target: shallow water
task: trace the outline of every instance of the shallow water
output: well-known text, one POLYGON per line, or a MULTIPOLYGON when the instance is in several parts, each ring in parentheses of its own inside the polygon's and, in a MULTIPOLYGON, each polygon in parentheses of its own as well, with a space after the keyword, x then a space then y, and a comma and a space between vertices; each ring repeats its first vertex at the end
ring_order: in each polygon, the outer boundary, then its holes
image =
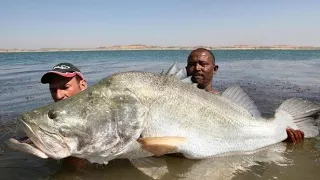
MULTIPOLYGON (((319 175, 320 157, 320 140, 315 138, 306 140, 301 144, 280 143, 264 149, 252 154, 237 155, 200 160, 191 160, 176 156, 162 156, 167 162, 169 171, 161 178, 165 180, 174 179, 190 179, 194 180, 199 179, 205 180, 218 179, 237 179, 235 180, 249 179, 318 179, 319 175)), ((39 179, 62 180, 67 180, 72 179, 76 180, 107 179, 117 180, 134 179, 152 179, 142 173, 134 167, 126 160, 116 160, 112 161, 107 165, 99 165, 93 164, 77 169, 53 160, 44 160, 31 156, 22 154, 18 152, 12 152, 0 155, 0 169, 1 179, 39 179)))
MULTIPOLYGON (((79 180, 90 179, 150 179, 131 165, 127 160, 115 160, 104 166, 91 164, 83 169, 75 169, 61 162, 53 160, 44 160, 9 149, 2 143, 14 134, 15 126, 11 123, 13 118, 23 111, 41 106, 51 102, 47 87, 39 82, 41 75, 55 64, 66 61, 76 64, 83 72, 91 85, 95 83, 102 78, 119 71, 137 70, 159 72, 169 67, 173 62, 177 61, 180 67, 184 67, 186 57, 190 51, 113 51, 109 52, 73 52, 39 53, 14 53, 0 54, 0 118, 1 122, 0 135, 0 179, 75 179, 79 180)), ((319 86, 320 51, 215 51, 217 63, 220 67, 214 81, 214 87, 223 90, 233 84, 239 84, 253 99, 264 116, 272 116, 274 111, 284 99, 292 97, 299 97, 320 103, 319 86)), ((320 138, 307 139, 303 144, 295 144, 281 143, 263 150, 254 154, 229 156, 197 161, 171 156, 164 156, 168 164, 169 171, 162 179, 318 179, 320 175, 320 138)))

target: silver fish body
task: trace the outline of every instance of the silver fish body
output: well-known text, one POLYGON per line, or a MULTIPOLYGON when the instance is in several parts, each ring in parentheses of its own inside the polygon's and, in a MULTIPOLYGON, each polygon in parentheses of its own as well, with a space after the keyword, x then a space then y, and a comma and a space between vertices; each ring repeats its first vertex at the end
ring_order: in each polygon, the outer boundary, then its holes
MULTIPOLYGON (((49 157, 57 159, 73 156, 87 159, 92 162, 105 163, 113 159, 120 158, 134 159, 151 156, 155 154, 139 144, 138 139, 161 137, 165 140, 174 137, 185 139, 180 142, 169 142, 165 141, 156 144, 155 148, 167 147, 168 143, 173 148, 166 153, 182 153, 185 157, 193 159, 201 159, 223 154, 253 151, 282 141, 287 138, 286 127, 304 130, 306 138, 318 135, 318 129, 313 124, 312 115, 320 112, 320 106, 310 102, 298 99, 290 99, 284 102, 278 109, 273 119, 262 118, 253 102, 239 87, 235 86, 228 89, 221 95, 211 94, 197 88, 193 85, 184 83, 172 75, 163 75, 145 72, 125 72, 112 75, 93 86, 75 96, 23 114, 18 120, 26 133, 36 146, 34 151, 38 151, 39 156, 44 157, 43 153, 49 157)), ((32 149, 27 150, 12 140, 8 142, 11 147, 31 153, 32 149)))

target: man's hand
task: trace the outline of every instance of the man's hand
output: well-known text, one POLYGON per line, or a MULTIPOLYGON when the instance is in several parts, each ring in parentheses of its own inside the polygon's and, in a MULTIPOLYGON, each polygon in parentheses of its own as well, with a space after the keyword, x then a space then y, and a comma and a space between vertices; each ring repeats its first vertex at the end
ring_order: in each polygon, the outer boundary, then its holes
POLYGON ((75 157, 68 157, 64 159, 63 160, 63 164, 67 166, 73 170, 78 171, 84 171, 86 167, 87 169, 91 163, 87 160, 86 159, 82 159, 75 157))
POLYGON ((286 131, 288 136, 286 140, 285 140, 286 142, 297 143, 301 143, 303 141, 304 137, 304 133, 300 130, 295 130, 291 128, 287 128, 286 131))

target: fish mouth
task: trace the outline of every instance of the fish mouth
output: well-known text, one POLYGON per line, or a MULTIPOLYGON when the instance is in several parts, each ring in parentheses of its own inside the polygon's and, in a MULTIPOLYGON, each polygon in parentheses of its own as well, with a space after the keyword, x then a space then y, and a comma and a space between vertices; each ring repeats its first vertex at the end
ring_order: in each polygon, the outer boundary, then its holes
POLYGON ((21 142, 13 138, 10 138, 6 143, 10 148, 14 149, 27 153, 31 154, 44 159, 47 159, 48 157, 47 155, 33 144, 29 143, 21 142))
MULTIPOLYGON (((33 129, 33 128, 21 119, 19 119, 18 122, 19 125, 27 135, 30 138, 25 140, 21 141, 11 138, 7 141, 7 145, 12 148, 24 152, 37 156, 44 159, 50 157, 54 159, 60 159, 65 157, 68 156, 63 154, 68 154, 70 155, 70 150, 64 145, 60 145, 63 149, 65 151, 62 151, 63 156, 61 158, 61 153, 59 153, 60 151, 58 153, 52 150, 43 142, 41 137, 33 129), (67 153, 66 152, 65 150, 67 150, 67 153), (31 140, 32 142, 29 141, 31 140)), ((38 126, 39 129, 37 131, 42 133, 44 136, 49 134, 49 136, 53 136, 53 133, 48 132, 43 129, 39 127, 38 126)), ((60 140, 62 139, 55 135, 55 138, 57 138, 60 140)))

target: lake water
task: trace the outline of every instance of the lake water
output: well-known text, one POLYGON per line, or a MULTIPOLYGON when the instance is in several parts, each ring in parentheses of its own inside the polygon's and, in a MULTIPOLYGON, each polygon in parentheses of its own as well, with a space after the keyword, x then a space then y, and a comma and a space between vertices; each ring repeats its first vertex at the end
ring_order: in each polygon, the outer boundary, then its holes
MULTIPOLYGON (((0 152, 0 179, 78 179, 150 179, 132 166, 127 160, 115 160, 104 166, 90 165, 83 169, 75 169, 55 160, 44 160, 9 149, 2 143, 14 134, 15 127, 12 123, 14 118, 20 113, 52 102, 47 85, 40 84, 40 77, 54 65, 61 62, 70 62, 78 66, 88 80, 90 86, 99 80, 116 72, 134 70, 156 72, 167 70, 175 61, 182 68, 190 51, 180 51, 103 51, 81 52, 54 52, 32 53, 0 53, 0 60, 0 152)), ((214 87, 222 91, 232 84, 239 84, 256 103, 263 116, 270 117, 283 100, 292 97, 299 97, 320 103, 319 89, 320 59, 320 51, 262 50, 219 50, 213 51, 216 57, 216 63, 220 67, 214 79, 214 87)), ((239 155, 196 161, 186 159, 179 157, 169 156, 161 157, 167 160, 169 171, 162 179, 318 179, 320 175, 320 138, 306 139, 303 144, 295 144, 281 143, 253 154, 239 155)))

